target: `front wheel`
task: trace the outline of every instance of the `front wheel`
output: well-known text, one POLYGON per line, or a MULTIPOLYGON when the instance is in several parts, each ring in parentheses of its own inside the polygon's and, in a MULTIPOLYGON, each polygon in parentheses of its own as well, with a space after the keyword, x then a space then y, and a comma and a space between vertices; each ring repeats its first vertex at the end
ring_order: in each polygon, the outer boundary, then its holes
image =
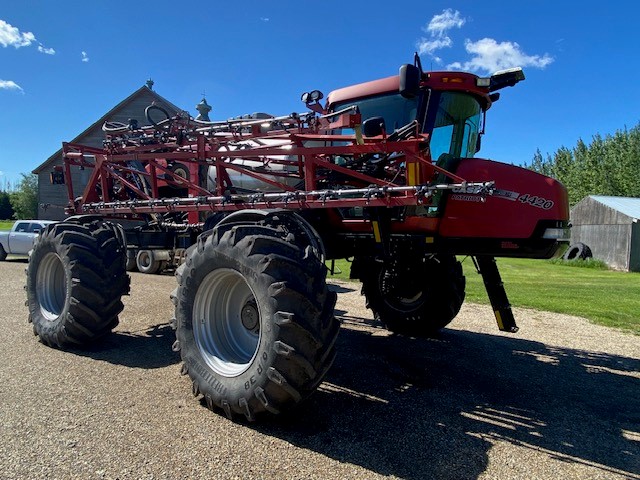
POLYGON ((92 217, 80 218, 70 221, 49 225, 37 239, 29 259, 26 288, 29 319, 33 324, 34 333, 47 345, 58 347, 81 346, 94 341, 108 333, 118 324, 118 315, 123 309, 121 297, 129 292, 129 279, 125 270, 125 242, 121 226, 92 217))
POLYGON ((437 255, 409 261, 396 260, 391 263, 378 262, 371 258, 357 258, 354 262, 362 283, 362 292, 366 298, 368 307, 373 311, 375 318, 391 331, 409 336, 420 337, 432 336, 451 322, 459 312, 465 296, 465 279, 460 262, 452 255, 437 255))
POLYGON ((323 378, 333 361, 335 354, 334 344, 339 330, 339 324, 333 314, 336 295, 328 291, 325 281, 325 268, 314 248, 306 244, 271 217, 256 223, 243 222, 222 225, 201 236, 185 263, 177 271, 179 286, 175 293, 177 338, 176 347, 180 351, 184 364, 183 371, 191 376, 195 394, 202 394, 209 408, 220 407, 230 418, 237 414, 243 415, 250 421, 263 412, 276 414, 286 411, 312 393, 323 378))

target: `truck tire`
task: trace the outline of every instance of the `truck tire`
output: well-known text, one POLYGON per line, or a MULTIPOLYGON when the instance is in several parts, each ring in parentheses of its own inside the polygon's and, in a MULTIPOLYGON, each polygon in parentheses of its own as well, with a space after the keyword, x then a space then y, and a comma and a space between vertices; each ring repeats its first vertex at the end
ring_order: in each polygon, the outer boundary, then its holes
POLYGON ((126 258, 126 271, 130 272, 138 270, 137 269, 137 251, 133 249, 127 249, 126 258))
POLYGON ((373 311, 375 319, 379 321, 389 330, 396 333, 414 337, 430 337, 450 323, 458 313, 464 300, 466 279, 463 274, 461 265, 453 255, 441 255, 425 259, 422 263, 410 262, 399 262, 391 268, 380 262, 360 260, 361 264, 357 266, 362 282, 362 293, 366 296, 367 306, 373 311))
POLYGON ((82 346, 93 342, 111 331, 118 323, 118 316, 124 307, 120 297, 129 292, 129 278, 125 270, 126 257, 124 237, 121 226, 90 217, 85 220, 80 219, 62 222, 47 227, 37 239, 29 259, 26 288, 29 320, 33 325, 34 332, 44 344, 55 347, 82 346))
POLYGON ((1 244, 0 246, 0 261, 4 261, 6 259, 7 255, 7 253, 2 246, 1 244))
MULTIPOLYGON (((177 162, 171 164, 168 168, 173 174, 179 177, 188 181, 190 180, 190 173, 188 167, 181 163, 177 162)), ((171 185, 171 187, 176 188, 186 188, 182 185, 171 185)))
POLYGON ((139 272, 147 274, 154 274, 159 272, 163 265, 163 261, 156 259, 152 250, 139 250, 136 256, 136 266, 139 272))
POLYGON ((240 415, 251 421, 265 412, 277 414, 288 410, 312 393, 320 383, 333 362, 339 325, 332 312, 337 296, 326 287, 326 268, 317 251, 306 240, 277 224, 277 216, 271 216, 260 221, 224 223, 201 235, 195 248, 191 249, 185 263, 177 269, 178 289, 171 295, 176 307, 175 327, 177 339, 173 349, 180 352, 183 362, 182 373, 190 375, 194 395, 202 395, 209 409, 221 408, 229 418, 240 415))
POLYGON ((581 242, 579 242, 570 246, 567 250, 563 256, 563 260, 574 260, 579 259, 584 260, 593 257, 592 252, 589 246, 581 242))

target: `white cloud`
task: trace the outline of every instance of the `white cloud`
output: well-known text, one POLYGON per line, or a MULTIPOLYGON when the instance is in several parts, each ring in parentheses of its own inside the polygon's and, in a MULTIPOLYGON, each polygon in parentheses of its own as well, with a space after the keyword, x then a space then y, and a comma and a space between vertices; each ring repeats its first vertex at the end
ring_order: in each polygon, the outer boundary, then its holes
POLYGON ((82 51, 81 54, 82 58, 81 61, 87 63, 85 62, 89 62, 90 59, 85 51, 82 51))
POLYGON ((7 80, 0 80, 0 91, 1 89, 12 90, 16 90, 20 92, 24 92, 23 91, 22 87, 21 87, 13 81, 7 80))
POLYGON ((4 47, 13 46, 17 48, 28 46, 37 40, 32 32, 22 32, 17 28, 0 19, 0 44, 4 47))
POLYGON ((522 51, 518 43, 512 42, 503 42, 499 43, 495 40, 490 38, 484 38, 475 42, 468 39, 465 42, 465 48, 468 53, 472 55, 471 60, 464 62, 455 62, 447 66, 447 68, 469 71, 483 71, 488 73, 492 73, 501 70, 518 66, 523 67, 533 67, 543 69, 554 61, 554 58, 545 53, 544 55, 528 55, 522 51))
POLYGON ((452 45, 452 40, 448 37, 444 37, 431 40, 424 39, 418 44, 419 50, 419 54, 425 54, 433 55, 435 51, 442 48, 449 47, 452 45))
POLYGON ((39 44, 39 45, 37 48, 39 52, 49 55, 55 55, 56 51, 52 48, 47 48, 42 45, 43 44, 39 44))
POLYGON ((43 44, 37 41, 35 35, 31 32, 22 32, 17 28, 2 20, 0 20, 0 45, 4 47, 12 46, 16 48, 25 47, 29 46, 33 43, 38 42, 37 50, 43 54, 52 55, 56 53, 54 49, 45 47, 43 44))
POLYGON ((270 20, 270 18, 266 17, 260 17, 260 20, 263 22, 269 22, 270 20))
POLYGON ((436 15, 431 19, 425 30, 433 36, 443 36, 445 32, 453 28, 461 28, 466 23, 466 19, 461 17, 459 11, 454 11, 451 9, 444 9, 442 14, 436 15))
POLYGON ((431 20, 423 30, 430 34, 429 38, 422 37, 417 43, 417 48, 420 55, 426 54, 431 56, 436 62, 440 63, 441 59, 435 55, 436 50, 453 46, 451 38, 445 33, 452 28, 460 28, 466 23, 466 19, 462 17, 459 11, 454 11, 450 9, 445 9, 441 14, 433 16, 431 20))

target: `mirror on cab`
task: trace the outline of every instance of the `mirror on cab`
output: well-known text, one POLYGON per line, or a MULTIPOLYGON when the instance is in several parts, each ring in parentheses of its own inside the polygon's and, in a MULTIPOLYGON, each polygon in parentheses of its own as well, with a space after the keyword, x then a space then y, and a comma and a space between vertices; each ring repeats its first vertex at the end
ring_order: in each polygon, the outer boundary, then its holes
POLYGON ((400 67, 399 74, 399 93, 406 98, 412 98, 418 95, 420 86, 421 72, 417 66, 409 64, 405 64, 400 67))
POLYGON ((369 118, 362 123, 362 132, 365 137, 374 137, 382 135, 385 130, 385 122, 383 116, 377 116, 369 118))

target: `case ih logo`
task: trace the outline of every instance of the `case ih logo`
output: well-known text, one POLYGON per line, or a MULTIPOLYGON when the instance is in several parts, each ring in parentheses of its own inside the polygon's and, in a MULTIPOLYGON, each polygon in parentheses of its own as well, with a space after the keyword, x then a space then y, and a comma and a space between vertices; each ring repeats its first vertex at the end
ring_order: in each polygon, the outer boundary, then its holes
MULTIPOLYGON (((516 192, 505 190, 495 189, 491 196, 513 201, 520 201, 521 203, 546 210, 550 209, 554 206, 554 202, 541 197, 529 194, 520 194, 516 192)), ((472 186, 467 187, 461 187, 452 189, 453 194, 450 199, 461 201, 472 202, 485 202, 485 196, 482 192, 482 187, 472 186)))

